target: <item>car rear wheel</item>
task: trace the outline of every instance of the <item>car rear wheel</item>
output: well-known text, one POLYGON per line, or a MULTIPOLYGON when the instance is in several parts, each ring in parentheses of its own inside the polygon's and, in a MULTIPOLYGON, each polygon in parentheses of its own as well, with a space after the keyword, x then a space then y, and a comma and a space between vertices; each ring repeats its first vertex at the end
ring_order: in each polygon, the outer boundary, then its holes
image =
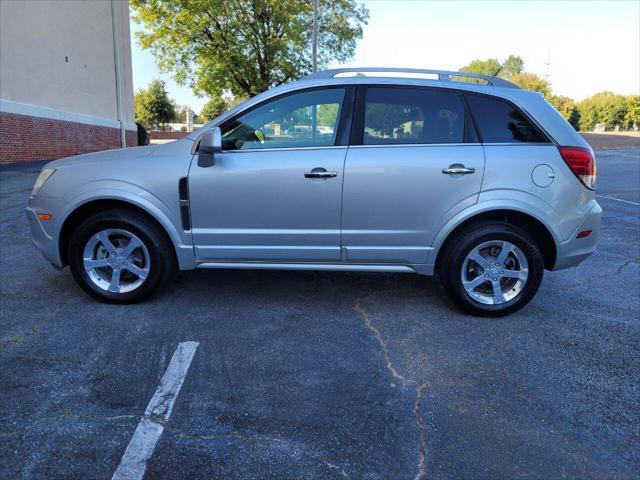
POLYGON ((482 223, 465 228, 448 241, 438 265, 441 282, 448 295, 461 307, 469 313, 484 316, 502 316, 516 311, 525 306, 535 295, 542 281, 544 269, 543 257, 535 241, 523 230, 513 225, 505 223, 482 223))
POLYGON ((143 215, 125 210, 114 210, 97 214, 84 221, 75 231, 70 239, 68 255, 70 268, 75 279, 84 290, 93 297, 109 303, 134 303, 145 299, 166 283, 175 269, 175 262, 170 243, 158 226, 143 215))

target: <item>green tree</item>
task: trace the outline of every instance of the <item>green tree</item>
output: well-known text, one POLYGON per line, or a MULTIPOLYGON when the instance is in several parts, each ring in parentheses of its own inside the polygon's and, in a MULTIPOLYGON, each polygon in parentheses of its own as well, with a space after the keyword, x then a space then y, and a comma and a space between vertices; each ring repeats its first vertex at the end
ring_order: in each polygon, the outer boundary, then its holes
POLYGON ((547 98, 551 93, 551 85, 545 80, 532 73, 524 73, 518 73, 509 77, 509 81, 510 81, 521 88, 542 93, 547 98))
POLYGON ((501 64, 497 58, 489 58, 484 60, 478 59, 473 60, 470 64, 465 66, 459 70, 463 72, 495 76, 502 78, 508 79, 515 75, 522 74, 524 70, 524 62, 522 58, 514 55, 510 55, 501 64))
POLYGON ((625 103, 625 99, 622 95, 618 95, 611 92, 606 91, 597 93, 590 97, 585 99, 578 103, 577 107, 580 114, 580 130, 585 131, 591 131, 597 123, 604 123, 607 129, 613 129, 616 125, 623 126, 626 113, 625 103))
POLYGON ((515 75, 524 73, 524 61, 520 56, 510 55, 502 64, 502 68, 498 76, 501 76, 505 78, 509 78, 515 75))
POLYGON ((497 58, 489 58, 484 60, 478 59, 474 60, 459 70, 462 72, 473 73, 494 76, 508 80, 524 89, 541 92, 546 97, 551 94, 551 85, 545 80, 532 73, 524 72, 524 59, 515 55, 510 55, 501 64, 497 58))
MULTIPOLYGON (((497 58, 480 59, 476 59, 472 61, 467 65, 461 68, 460 71, 463 72, 494 76, 501 78, 510 79, 515 76, 524 74, 524 62, 521 57, 514 55, 510 55, 501 64, 497 58)), ((466 79, 466 81, 481 82, 480 80, 466 79)))
POLYGON ((487 75, 493 76, 500 69, 501 65, 497 58, 489 58, 485 60, 476 59, 470 62, 469 65, 463 67, 459 69, 462 72, 487 75))
POLYGON ((230 107, 228 102, 221 96, 217 96, 210 99, 205 103, 200 112, 199 117, 202 122, 207 122, 212 119, 227 111, 230 107))
POLYGON ((629 130, 636 128, 640 125, 640 95, 631 95, 626 97, 625 98, 625 109, 626 111, 623 120, 623 125, 624 129, 629 130))
MULTIPOLYGON (((229 92, 235 96, 253 96, 267 89, 297 79, 311 69, 312 1, 306 0, 130 0, 137 19, 146 29, 138 34, 141 46, 153 50, 161 70, 173 73, 179 84, 189 84, 196 92, 216 96, 229 92)), ((353 56, 356 39, 361 37, 363 28, 368 18, 368 10, 355 0, 325 0, 321 2, 318 29, 318 63, 322 68, 331 61, 344 62, 353 56)))
POLYGON ((549 95, 547 99, 552 106, 577 130, 579 126, 580 115, 575 100, 565 96, 549 95))
POLYGON ((318 107, 317 112, 317 125, 322 126, 333 127, 337 125, 337 119, 339 108, 339 104, 323 104, 318 107))
POLYGON ((154 80, 149 85, 147 89, 139 89, 134 96, 134 104, 135 120, 148 129, 156 129, 160 127, 164 130, 165 124, 173 121, 176 117, 176 113, 174 104, 169 97, 164 82, 160 80, 154 80))

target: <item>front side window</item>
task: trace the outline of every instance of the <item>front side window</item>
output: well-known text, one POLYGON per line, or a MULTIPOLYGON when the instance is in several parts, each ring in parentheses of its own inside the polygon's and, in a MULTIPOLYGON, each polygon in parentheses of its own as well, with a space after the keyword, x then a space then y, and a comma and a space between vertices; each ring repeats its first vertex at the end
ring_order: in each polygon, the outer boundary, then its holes
POLYGON ((482 138, 483 143, 548 143, 548 141, 532 123, 517 109, 508 102, 494 98, 479 95, 467 94, 466 98, 482 138))
POLYGON ((240 150, 274 148, 290 148, 331 146, 335 144, 340 114, 345 94, 344 88, 308 91, 277 98, 241 115, 222 128, 222 141, 224 150, 240 150))
POLYGON ((454 92, 409 88, 373 88, 367 88, 365 109, 363 145, 398 144, 440 144, 464 142, 465 109, 460 95, 454 92))

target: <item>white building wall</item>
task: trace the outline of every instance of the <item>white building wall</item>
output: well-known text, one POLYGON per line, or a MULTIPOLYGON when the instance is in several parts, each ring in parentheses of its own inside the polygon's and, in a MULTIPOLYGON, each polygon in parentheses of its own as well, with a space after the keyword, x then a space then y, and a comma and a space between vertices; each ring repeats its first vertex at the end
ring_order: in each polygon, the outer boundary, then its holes
MULTIPOLYGON (((112 7, 111 0, 0 0, 0 111, 36 116, 40 113, 44 117, 118 127, 112 7)), ((114 5, 120 64, 122 118, 127 129, 134 129, 133 94, 128 0, 115 0, 114 5)))

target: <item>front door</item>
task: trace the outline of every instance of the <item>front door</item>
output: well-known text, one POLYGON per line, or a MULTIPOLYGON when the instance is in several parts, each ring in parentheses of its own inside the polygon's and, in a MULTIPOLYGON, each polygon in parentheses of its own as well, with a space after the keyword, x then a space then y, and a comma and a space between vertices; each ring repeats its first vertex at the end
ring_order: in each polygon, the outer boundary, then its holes
POLYGON ((223 152, 215 154, 215 166, 200 168, 194 160, 189 175, 189 190, 193 237, 198 261, 271 261, 275 262, 332 261, 340 259, 340 222, 343 170, 347 147, 341 145, 339 130, 346 94, 346 88, 327 88, 303 91, 278 97, 240 114, 222 126, 223 152))
POLYGON ((484 166, 484 153, 467 116, 464 100, 458 92, 441 89, 383 86, 367 88, 363 100, 356 102, 363 107, 356 118, 354 136, 356 145, 351 146, 346 159, 343 198, 343 243, 347 262, 387 262, 413 264, 425 263, 434 238, 446 221, 460 211, 476 203, 481 186, 484 166))

